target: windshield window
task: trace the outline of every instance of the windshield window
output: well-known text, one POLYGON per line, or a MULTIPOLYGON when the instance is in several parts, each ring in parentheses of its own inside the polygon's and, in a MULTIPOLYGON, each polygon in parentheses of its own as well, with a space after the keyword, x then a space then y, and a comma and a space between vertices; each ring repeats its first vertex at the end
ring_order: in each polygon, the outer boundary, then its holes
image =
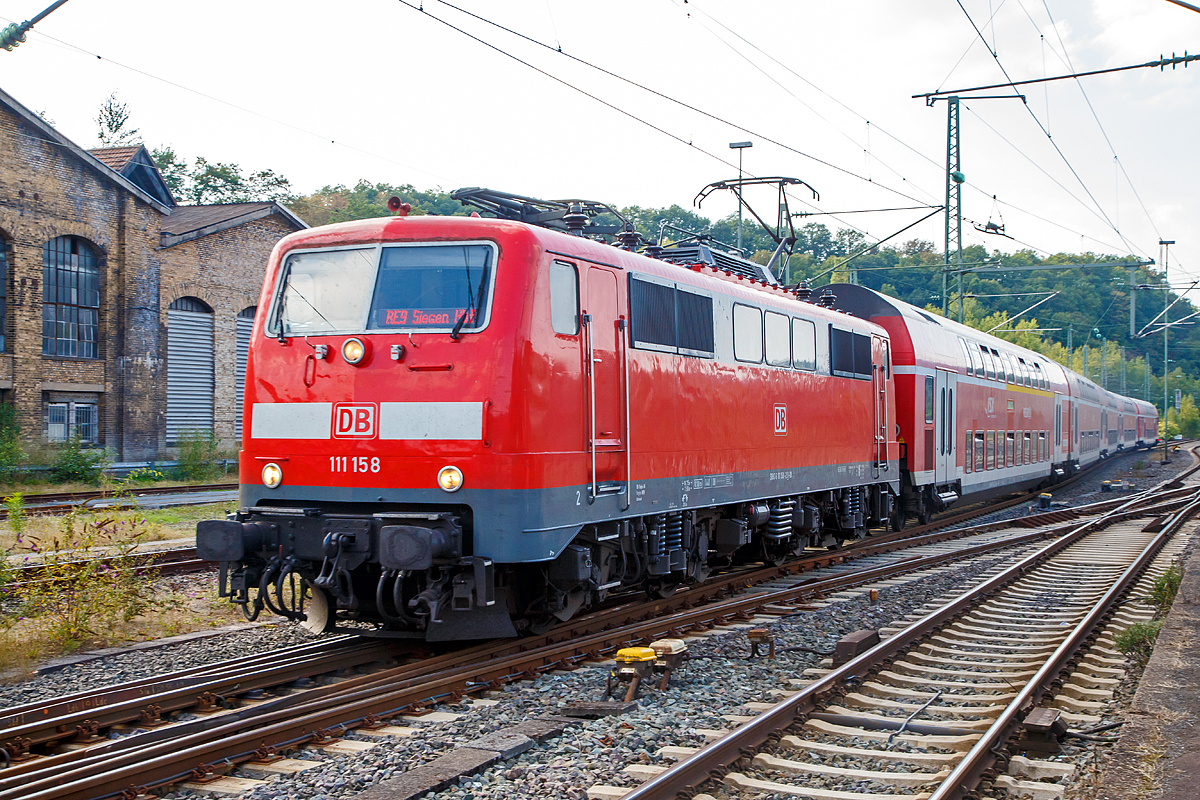
POLYGON ((335 250, 294 254, 287 259, 284 286, 271 329, 278 335, 303 335, 360 330, 365 316, 377 250, 371 249, 335 250))
POLYGON ((489 298, 492 247, 480 244, 464 245, 414 246, 384 248, 376 282, 368 328, 373 329, 410 328, 452 328, 465 316, 461 330, 475 330, 482 327, 489 298))

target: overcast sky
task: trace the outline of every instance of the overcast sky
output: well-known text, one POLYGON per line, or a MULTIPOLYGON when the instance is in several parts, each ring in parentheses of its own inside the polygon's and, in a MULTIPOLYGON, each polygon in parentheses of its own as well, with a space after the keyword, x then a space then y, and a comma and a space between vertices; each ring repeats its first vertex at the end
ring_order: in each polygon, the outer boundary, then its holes
MULTIPOLYGON (((96 111, 111 92, 127 103, 147 145, 284 174, 300 192, 360 180, 446 189, 478 185, 546 198, 582 197, 624 206, 688 206, 705 183, 737 176, 737 156, 729 142, 754 141, 744 153, 746 173, 802 178, 820 193, 819 202, 800 186, 793 191, 792 210, 835 212, 941 204, 945 194, 946 103, 928 106, 911 94, 1004 82, 1001 65, 1014 80, 1143 63, 1200 47, 1200 14, 1161 0, 961 0, 917 0, 762 0, 610 0, 596 4, 556 0, 462 1, 454 4, 484 21, 435 0, 365 0, 337 3, 272 0, 207 0, 202 4, 136 0, 72 0, 38 24, 18 49, 0 53, 0 87, 86 148, 96 146, 96 111), (571 59, 570 55, 662 94, 667 100, 571 59), (490 21, 550 47, 517 38, 490 21)), ((967 222, 965 241, 1007 251, 1028 247, 1043 253, 1087 251, 1162 259, 1158 239, 1171 239, 1172 284, 1200 271, 1200 155, 1197 144, 1199 62, 1186 69, 1145 69, 1025 88, 1026 99, 965 100, 961 117, 964 215, 976 223, 1003 222, 1010 239, 976 233, 967 222)), ((903 210, 807 218, 887 237, 929 212, 903 210)), ((0 5, 4 24, 35 16, 50 0, 13 0, 0 5)), ((892 240, 925 239, 943 247, 943 217, 936 216, 892 240)), ((713 196, 699 210, 714 219, 736 209, 731 199, 713 196)), ((754 197, 772 216, 773 195, 754 197)))

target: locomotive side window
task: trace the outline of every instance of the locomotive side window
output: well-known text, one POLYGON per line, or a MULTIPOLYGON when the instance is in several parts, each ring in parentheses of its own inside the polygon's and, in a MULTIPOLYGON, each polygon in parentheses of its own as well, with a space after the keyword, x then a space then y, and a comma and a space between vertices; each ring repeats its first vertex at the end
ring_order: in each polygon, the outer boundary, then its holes
POLYGON ((300 253, 289 256, 284 268, 283 287, 269 322, 269 332, 275 335, 306 335, 346 331, 358 332, 362 329, 371 293, 371 282, 374 276, 377 249, 371 248, 300 253))
POLYGON ((368 326, 372 330, 400 328, 444 328, 456 331, 477 331, 483 328, 489 301, 493 255, 493 248, 483 244, 383 247, 368 326))
POLYGON ((932 424, 934 420, 934 402, 935 398, 934 389, 934 378, 928 375, 925 379, 925 423, 932 424))
POLYGON ((798 319, 792 319, 792 341, 793 363, 796 369, 812 371, 816 369, 816 340, 814 323, 808 320, 798 319))
POLYGON ((871 336, 830 326, 830 354, 832 373, 837 376, 871 380, 873 367, 871 352, 871 336))
POLYGON ((771 366, 784 367, 790 367, 792 358, 789 317, 784 315, 768 311, 765 316, 766 362, 771 366))
POLYGON ((578 288, 578 277, 575 266, 565 262, 553 261, 550 268, 550 284, 551 318, 553 330, 557 333, 575 336, 579 331, 578 288))
POLYGON ((760 309, 735 303, 733 316, 734 338, 734 352, 736 360, 752 363, 761 363, 763 359, 763 330, 762 313, 760 309))

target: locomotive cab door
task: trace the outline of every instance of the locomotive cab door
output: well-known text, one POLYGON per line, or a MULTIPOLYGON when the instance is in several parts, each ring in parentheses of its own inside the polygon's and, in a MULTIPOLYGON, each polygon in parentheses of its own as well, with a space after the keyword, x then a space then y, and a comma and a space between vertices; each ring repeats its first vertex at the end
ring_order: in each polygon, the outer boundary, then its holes
POLYGON ((935 383, 935 483, 940 486, 953 482, 956 478, 956 405, 957 373, 937 368, 935 383))
POLYGON ((589 417, 588 444, 590 459, 590 502, 603 495, 627 494, 628 479, 627 358, 627 326, 619 313, 616 275, 607 270, 593 267, 587 270, 586 304, 583 319, 586 336, 584 357, 587 377, 589 417))

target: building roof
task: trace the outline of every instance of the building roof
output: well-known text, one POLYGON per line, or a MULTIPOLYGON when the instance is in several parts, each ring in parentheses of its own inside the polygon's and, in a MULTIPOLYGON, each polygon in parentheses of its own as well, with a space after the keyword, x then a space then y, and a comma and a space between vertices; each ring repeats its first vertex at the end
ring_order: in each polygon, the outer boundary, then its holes
POLYGON ((87 152, 160 201, 169 206, 176 206, 175 199, 157 167, 151 155, 142 143, 128 146, 92 149, 87 152))
POLYGON ((105 180, 109 181, 134 194, 138 199, 152 206, 164 214, 170 213, 171 205, 152 195, 81 147, 69 140, 39 116, 21 104, 5 92, 0 89, 0 104, 8 108, 27 124, 41 132, 48 142, 60 146, 68 152, 76 156, 105 180))
POLYGON ((257 202, 185 206, 176 206, 161 226, 161 246, 165 248, 196 239, 276 214, 280 215, 297 230, 309 227, 305 222, 278 202, 257 202))
POLYGON ((139 151, 144 148, 142 144, 137 145, 102 148, 94 148, 87 151, 99 160, 117 172, 121 172, 139 151))

